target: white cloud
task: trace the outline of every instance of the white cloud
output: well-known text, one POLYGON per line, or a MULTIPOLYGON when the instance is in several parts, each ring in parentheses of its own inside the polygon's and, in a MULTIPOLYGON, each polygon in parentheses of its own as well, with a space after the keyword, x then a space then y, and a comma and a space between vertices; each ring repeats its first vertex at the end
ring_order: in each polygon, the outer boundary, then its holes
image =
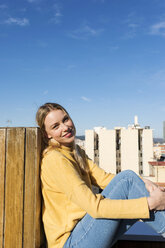
POLYGON ((126 25, 127 30, 123 37, 125 39, 131 39, 135 37, 138 33, 138 32, 144 21, 142 17, 138 16, 137 18, 137 14, 134 12, 130 12, 127 17, 122 23, 125 25, 126 25))
POLYGON ((100 35, 104 30, 102 29, 96 29, 92 28, 88 25, 86 25, 69 33, 69 36, 75 39, 86 39, 90 37, 95 37, 100 35))
POLYGON ((128 23, 128 30, 124 37, 126 39, 130 39, 134 38, 137 34, 137 33, 139 26, 138 24, 134 23, 128 23))
POLYGON ((4 23, 10 25, 15 25, 13 24, 20 26, 25 26, 29 25, 29 20, 25 18, 20 19, 22 18, 15 18, 11 17, 7 19, 4 23))
POLYGON ((47 2, 44 0, 28 0, 26 1, 32 4, 36 4, 36 10, 40 12, 44 12, 45 11, 50 12, 52 16, 49 21, 50 22, 57 24, 61 23, 63 15, 61 11, 62 7, 61 6, 61 1, 57 0, 50 1, 50 2, 54 2, 49 4, 49 7, 43 8, 43 6, 37 3, 43 3, 44 5, 44 1, 47 2))
POLYGON ((62 16, 63 16, 61 12, 61 6, 59 4, 55 3, 53 7, 54 11, 54 15, 52 19, 50 20, 56 24, 62 23, 61 22, 62 16))
POLYGON ((150 34, 154 35, 158 35, 165 36, 165 20, 164 22, 160 22, 155 24, 150 27, 150 34))
POLYGON ((87 102, 90 102, 92 100, 84 96, 82 96, 81 99, 87 102))

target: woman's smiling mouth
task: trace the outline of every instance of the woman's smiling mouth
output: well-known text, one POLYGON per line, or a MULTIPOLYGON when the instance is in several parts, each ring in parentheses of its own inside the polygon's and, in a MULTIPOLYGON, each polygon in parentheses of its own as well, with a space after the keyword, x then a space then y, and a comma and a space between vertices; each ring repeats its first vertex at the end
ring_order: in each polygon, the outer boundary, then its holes
POLYGON ((63 135, 62 137, 70 138, 73 134, 73 130, 72 129, 70 130, 63 135))

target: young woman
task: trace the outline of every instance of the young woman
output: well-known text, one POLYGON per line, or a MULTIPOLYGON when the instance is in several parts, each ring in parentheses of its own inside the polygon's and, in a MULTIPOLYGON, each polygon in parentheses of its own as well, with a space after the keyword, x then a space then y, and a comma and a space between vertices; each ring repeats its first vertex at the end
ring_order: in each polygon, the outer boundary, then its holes
POLYGON ((45 147, 42 160, 41 169, 42 192, 44 201, 43 208, 43 219, 45 231, 49 248, 104 248, 111 247, 116 240, 121 235, 132 225, 138 220, 141 219, 156 230, 159 233, 165 236, 165 193, 163 188, 159 188, 152 182, 147 180, 143 180, 133 172, 128 170, 115 175, 107 173, 91 161, 80 147, 75 144, 75 138, 76 130, 74 124, 66 110, 61 105, 54 103, 46 103, 39 108, 36 117, 37 122, 42 132, 45 147), (92 185, 98 186, 103 190, 101 194, 94 194, 91 189, 92 185))

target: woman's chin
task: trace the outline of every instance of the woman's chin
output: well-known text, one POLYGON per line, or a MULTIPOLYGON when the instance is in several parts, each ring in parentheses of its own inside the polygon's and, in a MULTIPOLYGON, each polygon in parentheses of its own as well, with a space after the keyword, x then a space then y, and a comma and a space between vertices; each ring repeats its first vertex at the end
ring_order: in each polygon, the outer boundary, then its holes
POLYGON ((68 146, 72 146, 74 142, 75 138, 75 136, 71 136, 73 137, 66 138, 65 141, 61 142, 61 145, 68 146))

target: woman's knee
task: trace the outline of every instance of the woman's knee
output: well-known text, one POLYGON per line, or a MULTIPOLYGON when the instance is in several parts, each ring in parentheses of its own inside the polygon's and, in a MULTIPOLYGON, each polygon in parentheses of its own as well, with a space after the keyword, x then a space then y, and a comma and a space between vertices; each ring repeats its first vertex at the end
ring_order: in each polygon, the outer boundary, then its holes
POLYGON ((130 176, 137 176, 137 174, 133 171, 129 169, 127 170, 125 170, 119 173, 120 174, 124 175, 125 177, 125 175, 130 176))
POLYGON ((110 192, 118 190, 117 191, 123 190, 123 189, 128 187, 128 188, 135 183, 135 184, 142 185, 142 180, 140 178, 134 171, 130 170, 126 170, 119 173, 114 177, 103 191, 102 193, 104 196, 108 196, 110 192))
POLYGON ((122 181, 128 181, 126 182, 131 181, 135 181, 140 179, 141 180, 140 178, 134 171, 130 170, 125 170, 117 174, 107 186, 108 186, 112 187, 113 185, 116 186, 116 184, 122 181))
POLYGON ((124 179, 132 179, 130 178, 136 179, 140 179, 140 178, 134 171, 130 170, 125 170, 121 172, 116 175, 117 178, 116 179, 118 178, 118 180, 126 178, 124 179))
POLYGON ((131 170, 125 170, 121 172, 116 176, 120 177, 118 178, 119 180, 122 179, 128 180, 129 182, 133 181, 131 182, 136 182, 141 184, 143 182, 141 178, 139 177, 140 176, 133 171, 131 170))

